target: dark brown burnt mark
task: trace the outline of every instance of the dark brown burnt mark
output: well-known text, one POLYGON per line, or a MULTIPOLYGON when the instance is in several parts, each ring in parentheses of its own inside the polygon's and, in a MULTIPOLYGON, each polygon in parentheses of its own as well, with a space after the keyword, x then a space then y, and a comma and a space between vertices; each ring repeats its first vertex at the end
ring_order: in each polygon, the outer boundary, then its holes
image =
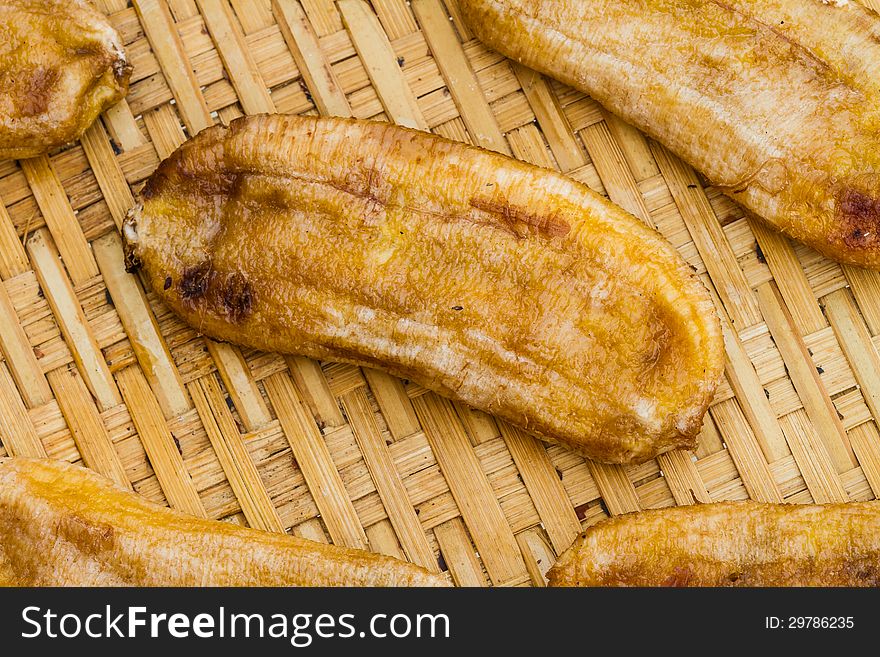
POLYGON ((847 247, 854 248, 864 248, 877 242, 880 225, 880 198, 851 188, 848 188, 838 195, 837 204, 837 213, 842 223, 842 238, 847 247))
POLYGON ((212 267, 210 261, 205 261, 194 267, 189 267, 185 269, 178 285, 181 297, 185 302, 196 302, 205 297, 208 290, 210 279, 212 275, 212 267))
POLYGON ((251 313, 253 305, 253 289, 243 274, 236 272, 226 276, 223 284, 219 286, 220 307, 227 318, 234 323, 238 323, 251 313))
POLYGON ((194 308, 203 308, 233 323, 239 323, 252 313, 254 305, 254 293, 252 285, 241 272, 222 273, 215 270, 210 261, 205 261, 196 266, 186 268, 178 285, 179 294, 184 303, 194 308))
POLYGON ((60 71, 56 68, 37 67, 24 77, 21 87, 21 92, 14 97, 18 111, 22 116, 29 117, 45 113, 48 109, 53 90, 60 78, 60 71))
POLYGON ((471 197, 470 206, 478 210, 501 216, 503 220, 501 227, 519 238, 523 238, 529 233, 533 232, 542 233, 552 237, 561 237, 567 235, 571 228, 569 224, 560 218, 556 212, 548 215, 537 214, 520 207, 486 198, 478 197, 471 197))

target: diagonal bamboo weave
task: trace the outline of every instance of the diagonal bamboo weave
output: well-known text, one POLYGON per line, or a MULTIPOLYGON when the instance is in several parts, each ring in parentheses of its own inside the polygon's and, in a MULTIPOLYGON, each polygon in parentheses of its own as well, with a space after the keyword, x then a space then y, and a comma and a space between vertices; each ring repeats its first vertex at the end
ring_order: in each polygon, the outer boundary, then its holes
POLYGON ((605 516, 652 507, 743 498, 790 502, 864 500, 880 496, 880 274, 838 265, 765 229, 665 150, 581 94, 514 64, 479 44, 460 21, 456 0, 98 0, 124 38, 135 71, 130 94, 70 148, 29 161, 0 163, 0 455, 37 455, 81 462, 150 498, 190 513, 395 555, 447 573, 460 585, 543 585, 546 570, 580 530, 605 516), (593 464, 559 446, 548 446, 501 422, 376 371, 251 351, 209 341, 179 322, 123 268, 118 228, 138 186, 186 136, 244 113, 277 112, 347 115, 396 121, 559 169, 591 186, 662 232, 697 270, 713 293, 723 321, 727 353, 726 377, 709 412, 696 453, 672 453, 638 467, 593 464))

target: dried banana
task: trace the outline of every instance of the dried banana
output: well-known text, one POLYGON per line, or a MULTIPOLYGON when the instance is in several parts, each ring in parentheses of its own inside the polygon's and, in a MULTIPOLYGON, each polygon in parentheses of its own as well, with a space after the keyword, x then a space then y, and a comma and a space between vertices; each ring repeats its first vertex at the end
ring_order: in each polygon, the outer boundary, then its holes
POLYGON ((640 462, 675 447, 692 447, 724 365, 719 325, 708 292, 679 255, 661 236, 584 186, 553 172, 425 133, 373 122, 275 115, 248 117, 203 131, 161 163, 122 227, 129 267, 142 266, 153 289, 185 322, 212 337, 256 348, 377 367, 494 414, 543 437, 570 445, 591 458, 618 463, 640 462))
POLYGON ((590 94, 600 103, 668 147, 732 197, 774 227, 841 262, 880 269, 880 17, 855 0, 621 0, 459 0, 464 18, 479 38, 503 54, 590 94))
POLYGON ((766 504, 753 502, 726 502, 659 509, 609 518, 590 527, 560 559, 549 572, 550 586, 880 586, 880 502, 815 505, 766 504))
POLYGON ((0 459, 0 586, 445 586, 446 580, 417 566, 385 556, 313 542, 291 536, 257 531, 229 523, 199 519, 162 507, 117 486, 92 471, 63 462, 20 458, 0 459))
POLYGON ((30 158, 79 138, 102 112, 126 95, 131 71, 119 35, 106 18, 86 0, 0 0, 0 138, 0 158, 30 158))

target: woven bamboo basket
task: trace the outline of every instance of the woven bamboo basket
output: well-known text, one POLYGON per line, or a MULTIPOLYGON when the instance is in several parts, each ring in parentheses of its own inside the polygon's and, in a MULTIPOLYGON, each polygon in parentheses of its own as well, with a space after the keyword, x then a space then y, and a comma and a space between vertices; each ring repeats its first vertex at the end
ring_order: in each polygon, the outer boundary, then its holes
POLYGON ((758 224, 671 154, 576 91, 516 65, 478 43, 459 18, 457 0, 98 0, 124 39, 134 70, 129 97, 106 113, 78 143, 44 157, 0 163, 0 455, 32 455, 82 463, 153 500, 198 515, 394 555, 447 573, 459 585, 544 585, 546 570, 580 531, 603 517, 648 508, 732 499, 801 503, 874 499, 880 495, 880 274, 834 263, 758 224), (674 452, 635 467, 603 466, 539 441, 496 419, 376 371, 248 350, 210 341, 180 322, 123 267, 118 230, 135 190, 180 143, 208 125, 259 112, 323 113, 393 121, 510 154, 579 179, 662 232, 697 270, 716 300, 727 347, 726 376, 706 417, 696 452, 674 452))

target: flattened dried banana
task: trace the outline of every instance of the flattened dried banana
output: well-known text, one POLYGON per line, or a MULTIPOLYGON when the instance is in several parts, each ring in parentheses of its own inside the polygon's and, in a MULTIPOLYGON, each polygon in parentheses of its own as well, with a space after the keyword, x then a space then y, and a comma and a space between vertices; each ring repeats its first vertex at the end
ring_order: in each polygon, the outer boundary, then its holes
POLYGON ((419 567, 381 555, 312 542, 292 536, 257 531, 229 523, 199 519, 162 507, 119 487, 94 472, 64 462, 19 458, 0 459, 0 586, 445 586, 446 580, 419 567))
POLYGON ((549 573, 550 586, 880 586, 880 502, 813 505, 764 504, 753 502, 726 502, 659 509, 609 518, 591 526, 559 560, 549 573))
POLYGON ((463 16, 479 38, 499 52, 590 94, 601 104, 655 138, 703 173, 731 197, 781 231, 842 262, 880 269, 880 17, 855 0, 613 0, 460 0, 463 16))
POLYGON ((129 266, 142 265, 155 292, 188 323, 212 337, 257 348, 378 367, 499 416, 540 436, 572 446, 591 458, 620 463, 643 461, 674 447, 692 447, 723 367, 719 324, 708 293, 686 263, 661 236, 587 188, 556 173, 435 136, 382 123, 275 115, 245 118, 204 131, 164 161, 144 187, 141 203, 131 212, 123 228, 129 266))
POLYGON ((33 157, 78 138, 104 110, 119 100, 127 93, 131 67, 127 61, 120 37, 109 21, 86 0, 0 0, 0 159, 33 157))

